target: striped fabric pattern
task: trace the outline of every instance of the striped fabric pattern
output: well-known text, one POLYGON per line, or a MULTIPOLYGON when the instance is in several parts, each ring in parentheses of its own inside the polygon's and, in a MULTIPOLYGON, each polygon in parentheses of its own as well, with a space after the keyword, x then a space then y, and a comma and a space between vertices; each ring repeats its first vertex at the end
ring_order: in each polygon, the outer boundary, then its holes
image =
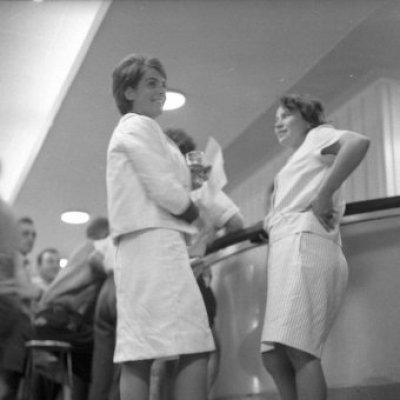
POLYGON ((348 275, 347 264, 342 252, 339 225, 345 208, 341 189, 337 191, 333 197, 333 205, 335 212, 335 229, 327 232, 313 213, 310 206, 335 160, 334 154, 327 154, 322 150, 337 142, 345 132, 328 125, 321 125, 308 133, 303 143, 293 154, 275 178, 271 209, 265 221, 265 226, 269 233, 268 278, 267 302, 262 339, 262 351, 267 351, 273 342, 284 344, 320 357, 323 345, 330 330, 345 293, 348 275))
POLYGON ((270 342, 278 342, 305 351, 319 358, 321 354, 323 345, 331 328, 340 306, 346 289, 348 274, 347 264, 339 245, 318 235, 310 233, 300 233, 283 238, 273 243, 269 249, 268 262, 268 296, 262 338, 262 352, 271 349, 270 342))

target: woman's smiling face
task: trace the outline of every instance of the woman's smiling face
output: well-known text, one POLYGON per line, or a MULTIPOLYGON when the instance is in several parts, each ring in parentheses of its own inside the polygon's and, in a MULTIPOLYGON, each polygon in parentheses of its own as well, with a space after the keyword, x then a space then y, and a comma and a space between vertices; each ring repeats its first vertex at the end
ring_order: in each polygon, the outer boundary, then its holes
POLYGON ((152 68, 147 68, 144 75, 135 89, 130 88, 125 92, 128 99, 133 101, 133 112, 139 114, 147 116, 154 119, 155 118, 162 114, 163 108, 166 98, 166 81, 162 75, 159 72, 152 68))
POLYGON ((289 147, 293 149, 297 149, 303 142, 307 134, 310 129, 310 124, 304 120, 299 111, 295 110, 292 111, 282 106, 279 106, 276 113, 275 124, 274 126, 275 130, 275 134, 280 144, 286 147, 289 147))

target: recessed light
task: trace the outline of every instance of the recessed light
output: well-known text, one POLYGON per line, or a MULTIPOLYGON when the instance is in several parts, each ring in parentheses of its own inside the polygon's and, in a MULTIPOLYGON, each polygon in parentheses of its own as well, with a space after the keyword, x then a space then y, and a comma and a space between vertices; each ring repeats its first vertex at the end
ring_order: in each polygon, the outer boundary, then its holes
POLYGON ((166 111, 177 109, 183 106, 184 105, 186 100, 184 95, 178 91, 168 90, 166 93, 166 100, 164 104, 163 110, 166 111))
POLYGON ((68 260, 64 258, 61 258, 59 262, 60 268, 65 268, 68 262, 68 260))
POLYGON ((77 211, 67 211, 69 212, 64 212, 61 216, 61 220, 66 223, 71 224, 83 224, 89 221, 89 214, 85 212, 77 211))

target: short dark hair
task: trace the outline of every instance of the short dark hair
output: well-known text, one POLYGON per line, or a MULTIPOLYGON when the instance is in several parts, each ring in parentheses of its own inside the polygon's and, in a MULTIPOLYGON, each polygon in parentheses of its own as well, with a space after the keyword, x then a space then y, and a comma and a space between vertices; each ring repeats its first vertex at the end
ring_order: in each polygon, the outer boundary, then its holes
POLYGON ((108 219, 104 217, 97 217, 91 221, 87 227, 86 231, 86 235, 88 239, 97 240, 102 239, 108 236, 110 232, 108 219))
POLYGON ((310 129, 314 128, 318 126, 326 123, 324 108, 321 101, 309 95, 303 94, 288 94, 281 97, 279 101, 281 106, 291 111, 298 111, 303 119, 310 124, 310 129))
POLYGON ((133 105, 133 101, 127 99, 125 95, 126 89, 130 87, 135 89, 145 73, 146 69, 150 68, 154 69, 165 79, 167 79, 165 70, 161 62, 157 58, 134 54, 130 54, 118 63, 118 64, 114 69, 112 75, 112 91, 118 109, 122 115, 124 115, 132 111, 133 105))
POLYGON ((192 137, 183 130, 184 129, 178 128, 169 128, 165 130, 165 134, 177 145, 183 155, 187 153, 196 149, 196 144, 192 137))
POLYGON ((59 251, 55 248, 53 248, 49 247, 51 248, 46 248, 44 249, 38 254, 37 259, 37 264, 40 265, 41 265, 43 257, 45 253, 50 253, 54 254, 59 255, 59 251))
POLYGON ((25 223, 29 224, 34 225, 34 222, 32 218, 27 216, 23 216, 25 217, 22 217, 18 219, 18 223, 25 223))

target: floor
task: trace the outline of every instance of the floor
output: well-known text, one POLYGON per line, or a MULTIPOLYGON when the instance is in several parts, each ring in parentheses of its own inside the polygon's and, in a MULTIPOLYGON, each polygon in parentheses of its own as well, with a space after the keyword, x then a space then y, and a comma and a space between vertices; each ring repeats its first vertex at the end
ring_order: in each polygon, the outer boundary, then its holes
MULTIPOLYGON (((328 396, 328 400, 400 400, 400 383, 398 384, 394 384, 358 387, 329 389, 328 396)), ((264 393, 259 395, 237 396, 232 396, 209 400, 280 400, 278 394, 274 393, 264 393)))

